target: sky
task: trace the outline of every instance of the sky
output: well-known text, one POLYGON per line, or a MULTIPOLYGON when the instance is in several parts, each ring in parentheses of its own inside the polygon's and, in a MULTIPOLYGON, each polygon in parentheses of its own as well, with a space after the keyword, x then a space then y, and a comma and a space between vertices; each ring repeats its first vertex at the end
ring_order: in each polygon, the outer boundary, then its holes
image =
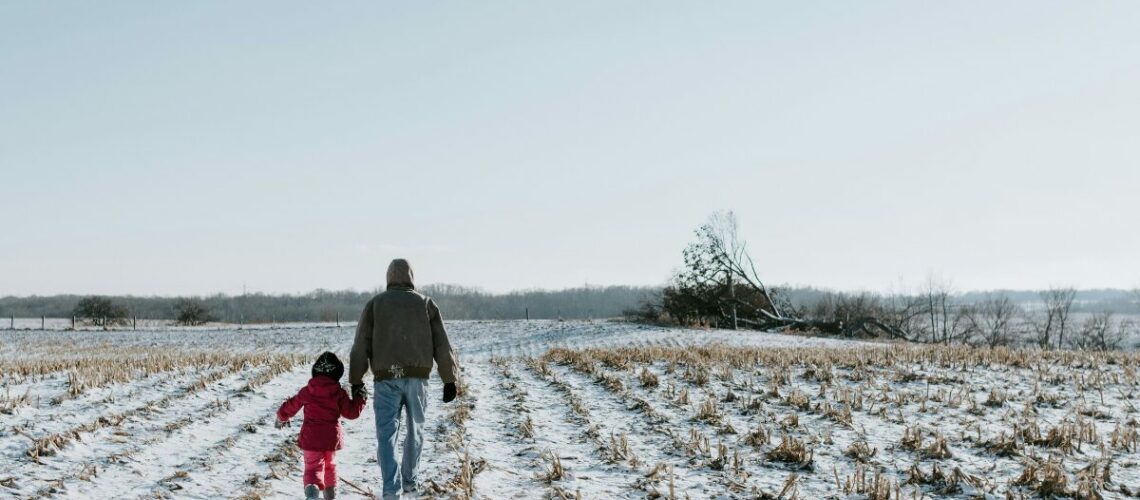
POLYGON ((295 293, 318 289, 371 289, 383 284, 385 266, 395 256, 411 259, 420 283, 456 283, 497 291, 615 284, 654 285, 668 281, 695 229, 716 210, 733 210, 765 281, 840 289, 895 291, 917 286, 936 275, 959 290, 1063 286, 1127 288, 1140 285, 1140 29, 1140 2, 1011 1, 1007 2, 642 2, 607 0, 564 2, 0 2, 0 296, 66 293, 136 294, 295 293))

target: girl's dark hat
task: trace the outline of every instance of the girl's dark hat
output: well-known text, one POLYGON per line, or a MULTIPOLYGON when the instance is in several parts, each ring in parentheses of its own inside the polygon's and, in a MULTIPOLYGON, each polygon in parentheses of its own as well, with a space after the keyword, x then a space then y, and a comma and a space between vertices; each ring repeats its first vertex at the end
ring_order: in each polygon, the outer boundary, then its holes
POLYGON ((338 381, 340 380, 344 373, 344 364, 338 359, 336 355, 330 352, 323 352, 317 359, 312 368, 312 376, 315 377, 319 375, 328 377, 338 381))

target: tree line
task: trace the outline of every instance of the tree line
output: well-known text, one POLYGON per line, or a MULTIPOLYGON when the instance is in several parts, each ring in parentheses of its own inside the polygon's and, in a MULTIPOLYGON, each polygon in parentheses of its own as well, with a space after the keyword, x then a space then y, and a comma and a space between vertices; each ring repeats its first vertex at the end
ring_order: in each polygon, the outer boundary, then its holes
MULTIPOLYGON (((311 322, 353 322, 357 320, 365 303, 381 290, 359 291, 347 290, 335 291, 319 289, 304 295, 254 293, 242 295, 219 294, 202 297, 160 297, 64 295, 0 298, 0 317, 35 318, 43 316, 55 318, 76 317, 85 324, 97 326, 112 326, 124 324, 131 318, 166 320, 182 324, 199 324, 212 321, 232 323, 311 322)), ((582 319, 619 317, 626 310, 636 307, 659 292, 660 287, 614 286, 588 286, 559 290, 525 290, 498 294, 471 287, 439 284, 423 286, 422 291, 434 298, 447 319, 582 319)))
POLYGON ((843 334, 847 336, 882 334, 913 342, 991 346, 1034 346, 1042 348, 1067 348, 1089 350, 1108 350, 1123 347, 1128 340, 1140 340, 1140 325, 1135 317, 1140 304, 1140 292, 1129 293, 1133 299, 1130 305, 1114 307, 1110 301, 1098 308, 1096 303, 1077 304, 1078 291, 1070 287, 1057 287, 1037 292, 1033 301, 1018 302, 1005 292, 958 294, 947 284, 934 280, 912 294, 883 295, 870 293, 827 293, 811 301, 799 302, 789 309, 804 318, 803 323, 793 324, 789 328, 843 334), (832 332, 820 324, 837 326, 832 332))

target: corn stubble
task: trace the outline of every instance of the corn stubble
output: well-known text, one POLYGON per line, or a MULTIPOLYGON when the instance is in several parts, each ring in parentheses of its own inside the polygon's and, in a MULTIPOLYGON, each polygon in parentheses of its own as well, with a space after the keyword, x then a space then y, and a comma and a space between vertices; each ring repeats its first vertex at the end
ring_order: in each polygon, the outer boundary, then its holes
MULTIPOLYGON (((731 491, 743 485, 760 498, 800 496, 800 482, 814 472, 817 452, 827 448, 829 457, 841 457, 843 471, 833 470, 835 490, 868 498, 885 499, 961 494, 974 495, 1104 497, 1105 492, 1132 494, 1127 485, 1111 481, 1112 458, 1136 453, 1140 442, 1133 401, 1140 355, 1136 353, 1053 351, 896 344, 861 348, 748 348, 732 346, 553 349, 540 358, 541 366, 562 365, 582 375, 647 417, 648 430, 671 437, 675 448, 712 471, 739 469, 743 473, 722 482, 731 491), (747 484, 748 463, 797 471, 776 495, 747 484), (867 433, 871 425, 897 429, 895 436, 875 436, 892 444, 882 451, 861 438, 836 451, 832 431, 867 433), (1009 461, 1021 460, 1022 472, 999 479, 957 461, 962 459, 990 461, 992 468, 1009 469, 1009 461), (911 465, 893 469, 884 450, 911 459, 911 465), (1043 411, 1067 410, 1062 421, 1047 421, 1041 415, 1043 411), (940 424, 924 429, 917 421, 931 418, 940 424), (662 413, 652 410, 659 402, 672 410, 662 413), (711 446, 708 435, 728 439, 711 446)), ((581 405, 581 395, 575 394, 570 406, 581 405)), ((661 463, 649 475, 660 476, 661 463)))
MULTIPOLYGON (((810 498, 808 482, 823 479, 835 492, 880 500, 947 496, 1114 498, 1136 494, 1135 481, 1127 479, 1140 447, 1135 404, 1140 354, 1120 352, 1071 352, 949 346, 884 345, 864 348, 751 348, 711 345, 702 347, 556 348, 537 358, 496 358, 490 361, 500 374, 499 384, 486 390, 502 391, 508 403, 504 406, 519 437, 534 443, 548 427, 530 415, 528 395, 516 372, 527 369, 566 402, 564 416, 592 446, 599 462, 638 473, 635 487, 651 498, 684 498, 673 467, 684 468, 736 496, 755 498, 810 498), (637 423, 631 429, 598 419, 591 410, 595 396, 618 402, 637 423), (767 492, 758 480, 777 470, 783 485, 767 492), (672 444, 659 455, 646 448, 651 442, 672 444), (1002 479, 988 472, 1012 471, 1002 479)), ((113 433, 128 420, 145 417, 175 399, 207 391, 226 378, 241 383, 239 391, 252 392, 306 360, 299 356, 211 351, 163 352, 146 348, 101 346, 78 353, 63 346, 38 346, 28 360, 0 359, 0 415, 31 405, 58 405, 70 399, 113 400, 102 388, 179 373, 183 382, 153 399, 122 406, 58 432, 43 434, 16 425, 4 430, 28 438, 27 460, 38 463, 87 435, 107 428, 113 433), (58 379, 63 392, 42 403, 34 391, 11 386, 58 379)), ((473 479, 492 465, 471 453, 466 429, 476 397, 461 383, 459 399, 447 408, 440 434, 455 456, 442 482, 425 481, 424 493, 436 497, 479 498, 473 479)), ((545 485, 548 497, 581 498, 557 450, 550 450, 526 477, 545 485)), ((270 473, 250 476, 244 492, 250 499, 263 495, 268 480, 292 475, 297 461, 284 444, 264 458, 270 473)), ((79 479, 98 477, 99 468, 78 468, 70 474, 79 479)), ((218 400, 203 406, 203 412, 229 411, 228 402, 218 400)), ((186 417, 163 424, 170 433, 192 422, 186 417)), ((163 481, 174 485, 180 478, 176 473, 163 481)))

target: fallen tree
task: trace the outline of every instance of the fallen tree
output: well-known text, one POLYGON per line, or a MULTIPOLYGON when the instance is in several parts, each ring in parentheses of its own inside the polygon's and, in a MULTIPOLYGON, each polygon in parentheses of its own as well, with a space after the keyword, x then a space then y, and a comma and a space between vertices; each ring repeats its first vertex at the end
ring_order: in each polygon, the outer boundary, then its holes
POLYGON ((911 321, 919 314, 914 303, 892 314, 872 302, 842 304, 825 317, 808 317, 803 309, 795 306, 776 290, 765 285, 748 250, 746 242, 739 237, 737 220, 733 212, 716 212, 695 231, 696 240, 683 251, 684 267, 672 277, 670 284, 663 290, 659 303, 648 303, 639 313, 640 317, 681 324, 736 328, 744 327, 765 330, 799 330, 846 337, 887 337, 911 341, 911 337, 899 321, 911 321))
POLYGON ((842 320, 805 319, 784 317, 765 322, 742 321, 750 326, 760 329, 785 329, 807 331, 850 338, 859 337, 888 337, 908 341, 912 340, 906 333, 874 317, 865 316, 856 318, 846 322, 842 320))

